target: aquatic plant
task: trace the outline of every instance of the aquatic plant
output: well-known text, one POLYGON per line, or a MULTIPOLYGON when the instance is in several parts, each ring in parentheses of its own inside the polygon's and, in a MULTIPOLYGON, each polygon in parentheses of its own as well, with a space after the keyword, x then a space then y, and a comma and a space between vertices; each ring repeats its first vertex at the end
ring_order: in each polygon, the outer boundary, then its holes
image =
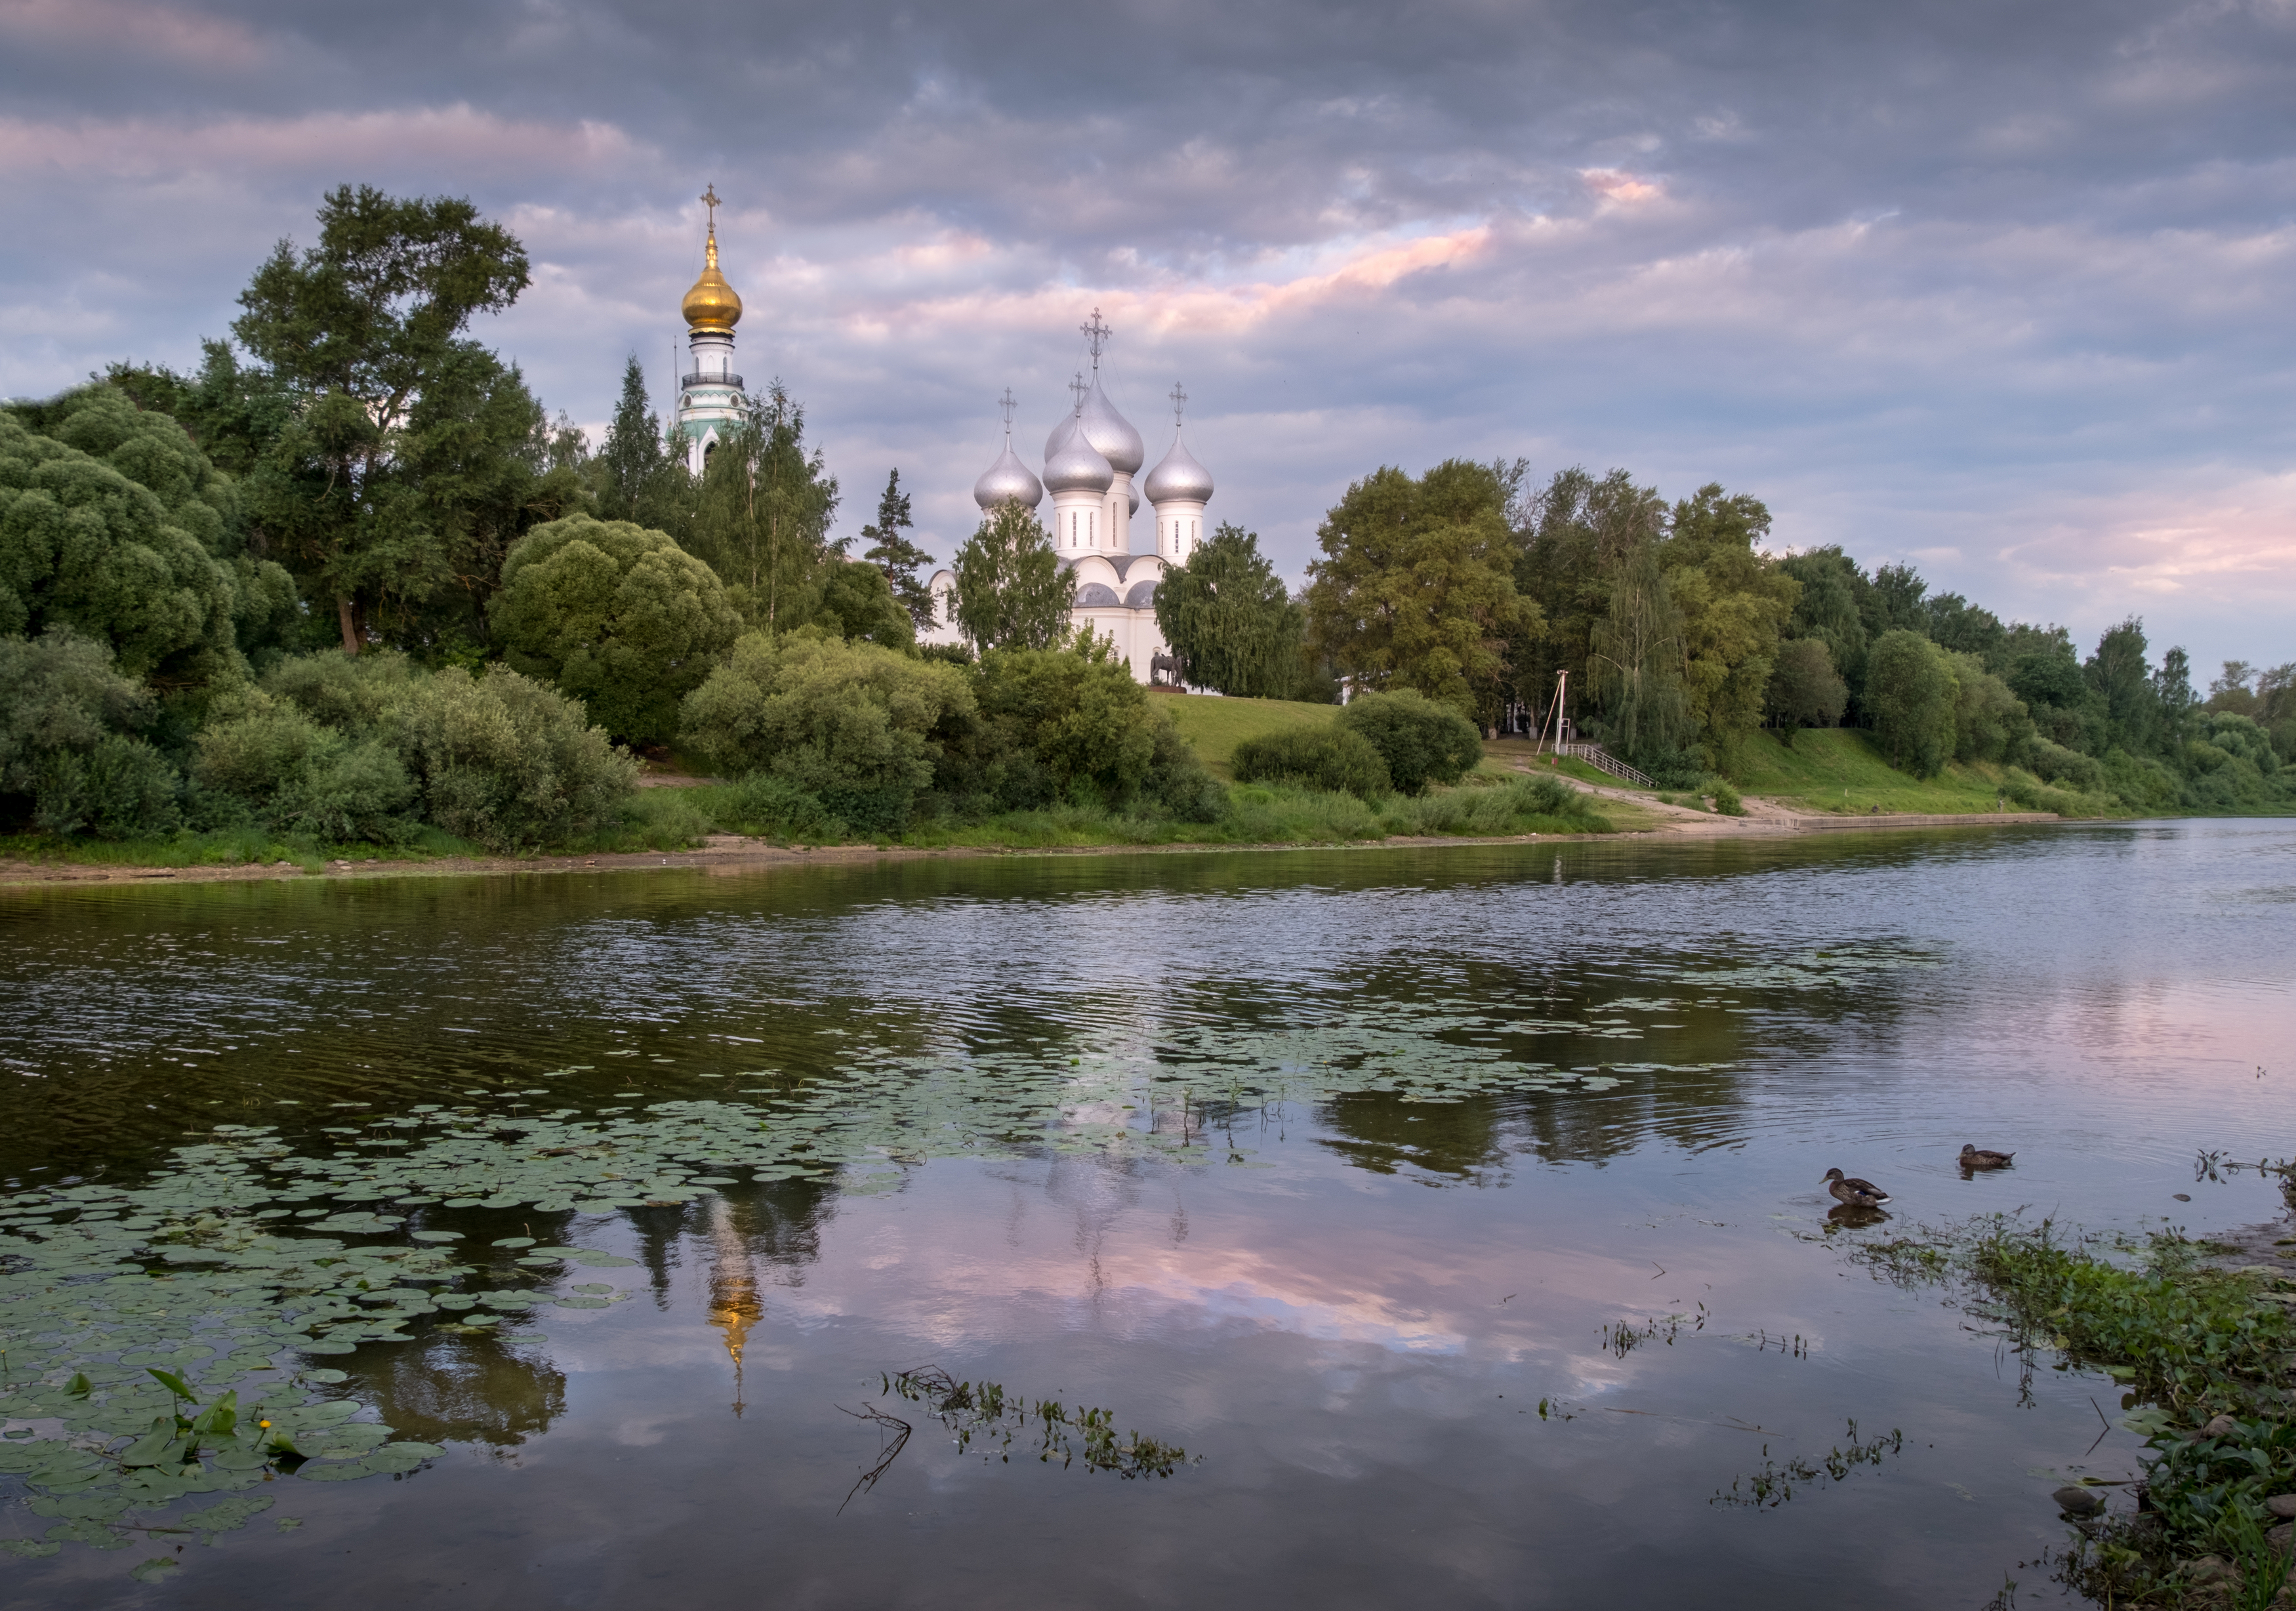
POLYGON ((1902 1430, 1860 1442, 1856 1420, 1848 1421, 1848 1443, 1831 1447, 1826 1455, 1815 1461, 1798 1455, 1781 1463, 1769 1457, 1768 1444, 1763 1444, 1764 1465, 1755 1471, 1734 1479, 1728 1490, 1718 1491, 1710 1502, 1774 1509, 1792 1499, 1797 1483, 1805 1486, 1823 1480, 1836 1484, 1846 1480, 1855 1468, 1861 1465, 1879 1466, 1886 1456, 1902 1453, 1902 1430))

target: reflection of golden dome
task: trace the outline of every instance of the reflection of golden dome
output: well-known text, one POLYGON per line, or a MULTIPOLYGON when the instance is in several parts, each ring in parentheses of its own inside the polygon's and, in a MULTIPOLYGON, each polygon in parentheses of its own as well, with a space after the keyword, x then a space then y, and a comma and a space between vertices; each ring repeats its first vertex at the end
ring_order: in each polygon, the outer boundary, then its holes
POLYGON ((743 312, 741 299, 720 272, 713 226, 708 239, 706 267, 682 302, 682 315, 693 330, 731 331, 743 312))

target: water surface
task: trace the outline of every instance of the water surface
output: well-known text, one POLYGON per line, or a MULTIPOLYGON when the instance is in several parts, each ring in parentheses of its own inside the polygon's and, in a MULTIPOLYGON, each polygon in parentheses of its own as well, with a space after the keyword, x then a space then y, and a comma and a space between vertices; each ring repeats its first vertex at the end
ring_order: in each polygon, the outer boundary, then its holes
MULTIPOLYGON (((2021 1364, 1962 1311, 1873 1278, 1843 1245, 1911 1223, 2021 1207, 2097 1227, 2243 1224, 2276 1206, 2254 1178, 2194 1184, 2196 1149, 2290 1152, 2296 825, 2212 822, 1764 841, 934 862, 754 871, 22 891, 0 896, 0 1171, 11 1182, 135 1178, 215 1124, 266 1125, 312 1149, 329 1125, 435 1104, 527 1112, 546 1071, 553 1105, 639 1114, 663 1101, 865 1105, 835 1168, 613 1213, 412 1209, 407 1226, 532 1236, 633 1257, 602 1273, 629 1301, 544 1313, 542 1343, 436 1333, 332 1359, 384 1422, 449 1452, 408 1477, 270 1484, 275 1516, 184 1554, 178 1579, 150 1589, 126 1575, 148 1548, 0 1561, 0 1605, 238 1605, 264 1581, 353 1608, 441 1592, 484 1607, 622 1606, 741 1593, 811 1606, 1420 1604, 1976 1607, 2063 1534, 2046 1492, 2072 1472, 2126 1476, 2137 1448, 2101 1381, 2021 1364), (882 1392, 882 1374, 922 1366, 1113 1413, 1116 1426, 1185 1447, 1189 1461, 1161 1480, 960 1449, 936 1420, 882 1392), (1854 1424, 1903 1446, 1768 1509, 1728 1501, 1766 1462, 1824 1459, 1854 1424), (1818 1178, 1835 1164, 1892 1191, 1893 1226, 1831 1233, 1818 1178), (867 1405, 901 1411, 917 1431, 873 1488, 852 1489, 883 1446, 867 1405), (1963 1141, 2019 1150, 2013 1172, 1963 1180, 1953 1161, 1963 1141)), ((45 1525, 5 1503, 0 1536, 45 1525)))

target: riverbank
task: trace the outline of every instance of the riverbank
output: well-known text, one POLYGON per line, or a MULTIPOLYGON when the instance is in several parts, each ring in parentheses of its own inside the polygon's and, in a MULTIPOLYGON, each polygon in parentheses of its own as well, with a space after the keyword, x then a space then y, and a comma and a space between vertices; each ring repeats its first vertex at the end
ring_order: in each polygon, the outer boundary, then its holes
POLYGON ((1495 836, 1405 836, 1323 841, 1210 842, 1013 846, 789 845, 742 835, 712 834, 698 846, 676 849, 498 856, 458 855, 168 866, 18 859, 0 862, 0 888, 61 885, 266 881, 308 878, 438 877, 686 869, 727 871, 766 866, 992 857, 1250 853, 1326 849, 1392 849, 1677 838, 1774 838, 1813 831, 1874 831, 2037 825, 2058 821, 2039 814, 1827 817, 1785 812, 1750 799, 1744 818, 1702 813, 1582 784, 1575 786, 1632 819, 1612 833, 1546 832, 1495 836))

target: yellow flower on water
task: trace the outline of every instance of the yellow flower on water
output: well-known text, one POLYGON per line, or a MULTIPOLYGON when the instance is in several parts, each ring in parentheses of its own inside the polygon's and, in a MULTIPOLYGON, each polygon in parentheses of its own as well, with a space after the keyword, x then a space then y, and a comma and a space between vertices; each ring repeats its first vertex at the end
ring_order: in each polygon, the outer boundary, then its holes
POLYGON ((266 1419, 259 1420, 258 1424, 259 1428, 267 1429, 271 1427, 272 1422, 266 1419))

